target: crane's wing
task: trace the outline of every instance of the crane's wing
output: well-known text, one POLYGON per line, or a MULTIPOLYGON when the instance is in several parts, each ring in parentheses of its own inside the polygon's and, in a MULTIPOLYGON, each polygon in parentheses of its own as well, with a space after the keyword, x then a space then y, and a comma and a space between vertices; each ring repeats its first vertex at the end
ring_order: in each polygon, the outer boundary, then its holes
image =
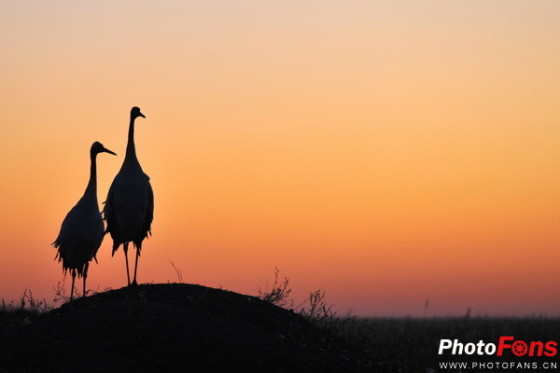
POLYGON ((58 236, 52 244, 55 248, 60 248, 64 249, 67 247, 68 243, 72 243, 76 241, 82 232, 80 230, 82 226, 78 223, 81 218, 79 211, 75 205, 67 214, 62 222, 60 231, 58 236))
POLYGON ((147 203, 148 201, 147 207, 146 214, 142 225, 139 239, 135 240, 134 243, 137 249, 139 254, 140 254, 142 247, 142 241, 151 234, 151 224, 153 220, 154 202, 154 197, 153 190, 150 183, 148 178, 146 191, 147 195, 147 203))
POLYGON ((113 222, 113 220, 112 201, 114 192, 113 191, 113 184, 111 184, 106 201, 102 203, 104 206, 102 212, 103 218, 107 223, 106 229, 105 230, 105 234, 109 233, 111 230, 111 225, 113 225, 108 222, 113 222))
POLYGON ((154 197, 153 190, 150 183, 148 181, 147 195, 148 193, 148 208, 145 220, 143 226, 143 233, 146 237, 151 234, 151 224, 153 220, 154 204, 154 197))
POLYGON ((103 225, 99 211, 96 206, 94 211, 83 204, 81 199, 77 205, 72 208, 63 221, 59 235, 53 244, 57 250, 57 255, 54 260, 63 261, 63 271, 73 268, 78 270, 78 275, 82 276, 86 263, 96 254, 103 239, 103 225))
POLYGON ((115 179, 110 187, 106 201, 104 203, 103 214, 103 218, 106 222, 105 234, 110 233, 113 240, 112 256, 118 248, 122 242, 116 237, 117 233, 119 230, 118 226, 118 222, 115 216, 113 208, 114 204, 113 203, 115 184, 115 179))

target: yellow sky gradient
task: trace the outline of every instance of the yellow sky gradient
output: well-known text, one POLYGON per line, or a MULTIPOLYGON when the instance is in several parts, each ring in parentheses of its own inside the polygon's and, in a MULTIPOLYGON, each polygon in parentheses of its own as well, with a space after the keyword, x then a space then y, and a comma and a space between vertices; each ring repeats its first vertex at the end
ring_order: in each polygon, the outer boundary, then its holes
MULTIPOLYGON (((337 1, 230 2, 170 1, 162 3, 130 1, 85 3, 80 2, 0 2, 0 139, 0 256, 0 298, 17 299, 26 287, 49 300, 62 273, 50 243, 56 238, 63 218, 84 192, 88 176, 88 147, 97 139, 119 156, 98 156, 98 195, 101 203, 123 160, 130 107, 138 105, 148 118, 137 120, 136 139, 138 158, 152 180, 156 204, 153 236, 146 242, 139 268, 139 282, 177 281, 170 259, 182 270, 185 281, 253 294, 271 282, 275 266, 291 279, 298 302, 310 291, 323 288, 340 314, 350 310, 359 315, 419 315, 428 297, 432 314, 462 314, 470 306, 475 314, 559 314, 560 222, 560 8, 559 2, 337 1)), ((110 239, 105 240, 98 255, 99 265, 90 266, 89 288, 123 287, 126 280, 122 252, 110 258, 110 239)))

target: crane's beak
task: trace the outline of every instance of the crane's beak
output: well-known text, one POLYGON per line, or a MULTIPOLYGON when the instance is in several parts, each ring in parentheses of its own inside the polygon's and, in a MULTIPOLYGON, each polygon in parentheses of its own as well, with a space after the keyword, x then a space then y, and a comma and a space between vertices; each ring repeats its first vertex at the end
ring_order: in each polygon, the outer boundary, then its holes
POLYGON ((140 116, 144 118, 146 118, 145 115, 140 112, 139 115, 140 116))
POLYGON ((108 149, 103 147, 104 148, 100 151, 102 152, 106 152, 108 153, 116 156, 117 154, 112 151, 108 149))

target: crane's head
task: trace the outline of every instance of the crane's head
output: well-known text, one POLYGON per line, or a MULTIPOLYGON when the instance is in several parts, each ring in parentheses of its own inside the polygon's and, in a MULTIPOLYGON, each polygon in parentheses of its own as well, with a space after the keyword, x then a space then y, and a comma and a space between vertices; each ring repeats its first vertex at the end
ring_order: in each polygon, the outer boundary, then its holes
POLYGON ((139 107, 133 107, 131 110, 131 118, 134 119, 140 116, 141 117, 146 118, 141 112, 139 107))
POLYGON ((102 152, 110 153, 111 154, 115 155, 117 154, 108 149, 104 147, 101 143, 96 141, 92 144, 91 151, 90 151, 92 156, 94 156, 102 152))

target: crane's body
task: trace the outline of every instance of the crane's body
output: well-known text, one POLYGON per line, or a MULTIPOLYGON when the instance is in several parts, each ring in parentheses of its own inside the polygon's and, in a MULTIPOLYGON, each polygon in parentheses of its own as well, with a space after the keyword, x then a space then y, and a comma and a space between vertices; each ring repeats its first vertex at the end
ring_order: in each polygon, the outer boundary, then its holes
POLYGON ((151 209, 149 196, 151 189, 148 176, 141 171, 141 169, 131 170, 127 167, 123 167, 123 169, 118 173, 113 182, 110 189, 106 204, 106 214, 108 222, 108 230, 114 241, 113 251, 117 250, 120 244, 132 241, 137 247, 141 248, 143 239, 147 237, 150 226, 147 218, 151 209))
POLYGON ((86 290, 86 279, 90 261, 95 258, 97 252, 102 242, 104 234, 104 226, 98 204, 97 193, 96 160, 97 154, 101 152, 107 152, 111 154, 116 154, 103 147, 99 142, 95 142, 92 146, 90 152, 91 163, 90 170, 90 178, 84 194, 75 206, 68 213, 62 223, 60 232, 53 245, 58 249, 56 259, 62 263, 64 273, 71 272, 72 278, 71 301, 73 298, 75 277, 83 277, 83 293, 85 296, 86 290))
POLYGON ((142 247, 143 240, 150 234, 153 217, 154 203, 153 193, 148 176, 142 169, 136 155, 134 141, 134 121, 139 116, 145 117, 136 106, 131 112, 128 141, 125 159, 121 168, 112 183, 105 203, 104 214, 107 224, 107 231, 113 239, 113 256, 122 243, 125 256, 128 286, 131 284, 128 262, 128 245, 131 241, 136 249, 136 257, 134 275, 132 284, 136 285, 137 266, 142 247))

